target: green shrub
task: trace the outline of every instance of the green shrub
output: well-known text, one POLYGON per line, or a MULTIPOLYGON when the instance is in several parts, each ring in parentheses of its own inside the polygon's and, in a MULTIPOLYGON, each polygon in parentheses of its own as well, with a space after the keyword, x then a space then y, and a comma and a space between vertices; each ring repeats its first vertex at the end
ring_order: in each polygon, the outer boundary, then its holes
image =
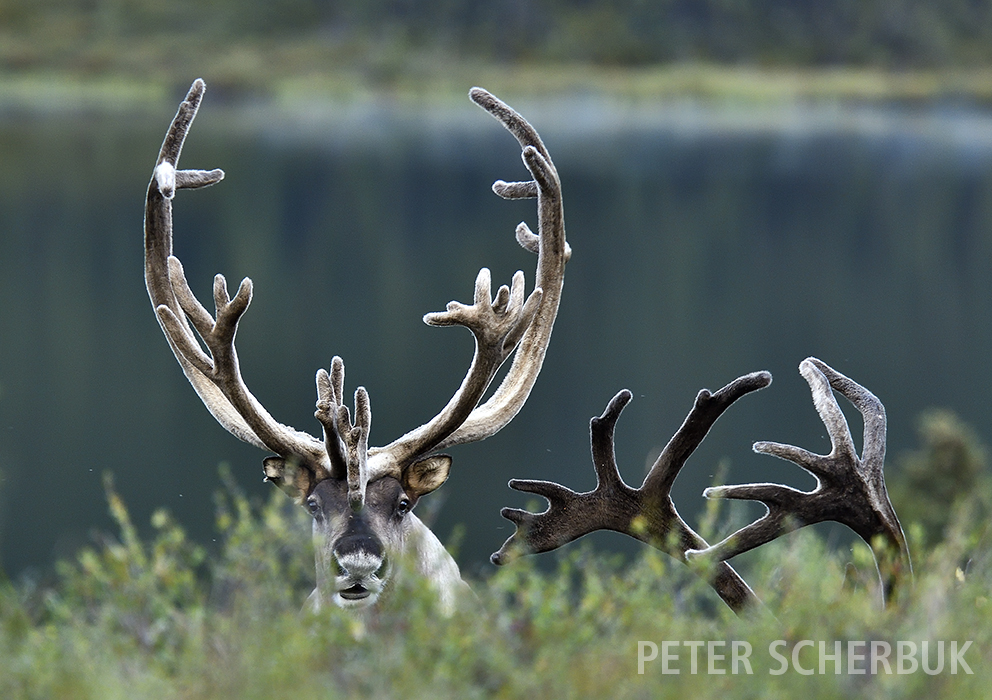
POLYGON ((967 535, 974 540, 984 534, 988 517, 992 511, 992 484, 989 477, 988 450, 971 427, 949 410, 931 409, 920 416, 916 427, 922 444, 919 449, 900 456, 898 463, 898 476, 892 480, 892 499, 905 526, 919 525, 923 542, 928 547, 946 539, 952 525, 967 531, 967 535))
MULTIPOLYGON (((915 559, 916 585, 896 606, 879 606, 870 553, 863 545, 844 551, 832 550, 815 531, 799 531, 750 553, 744 574, 767 606, 739 619, 681 564, 648 547, 629 562, 578 544, 565 549, 550 572, 528 557, 471 583, 478 599, 448 617, 439 616, 430 589, 411 576, 372 613, 358 615, 335 609, 303 614, 300 609, 313 583, 307 516, 277 491, 264 503, 250 503, 228 479, 228 489, 216 499, 220 550, 207 554, 164 512, 155 513, 149 540, 140 540, 124 505, 107 480, 108 501, 119 531, 59 566, 58 582, 46 588, 0 582, 0 698, 215 698, 346 697, 515 698, 800 697, 984 697, 991 679, 988 664, 992 650, 992 580, 988 546, 972 541, 964 524, 951 522, 942 540, 915 559), (775 640, 840 642, 876 640, 895 645, 898 640, 973 642, 965 657, 973 672, 860 675, 828 674, 768 673, 779 665, 767 650, 775 640), (645 662, 645 674, 638 674, 638 641, 660 644, 665 640, 725 643, 722 675, 707 673, 707 649, 700 650, 698 674, 691 674, 689 648, 679 647, 679 675, 662 674, 660 661, 645 662), (753 676, 729 671, 731 641, 751 644, 753 676)), ((796 652, 801 665, 817 670, 816 646, 796 652)))

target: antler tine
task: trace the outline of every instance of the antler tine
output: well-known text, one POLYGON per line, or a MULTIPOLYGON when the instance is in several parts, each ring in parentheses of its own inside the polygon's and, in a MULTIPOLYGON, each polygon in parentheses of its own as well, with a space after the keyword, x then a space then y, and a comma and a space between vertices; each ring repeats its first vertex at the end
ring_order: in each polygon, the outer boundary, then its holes
POLYGON ((338 413, 342 408, 344 412, 343 426, 350 427, 350 418, 343 403, 344 365, 340 356, 335 356, 332 360, 330 373, 321 367, 316 373, 317 399, 315 416, 324 428, 325 448, 331 464, 330 473, 332 478, 343 479, 347 477, 347 459, 343 442, 342 430, 339 429, 338 413))
MULTIPOLYGON (((663 451, 638 489, 627 486, 620 475, 615 456, 615 426, 623 409, 633 396, 624 389, 612 399, 603 414, 590 422, 592 456, 598 483, 592 492, 578 493, 558 484, 544 481, 512 480, 509 485, 513 489, 542 496, 549 501, 549 509, 537 514, 514 508, 504 508, 501 515, 517 525, 515 532, 492 557, 493 564, 505 564, 521 555, 550 551, 593 531, 603 529, 621 532, 651 545, 686 563, 685 550, 705 547, 705 540, 689 527, 677 512, 669 492, 680 470, 723 412, 739 398, 770 384, 772 376, 766 372, 757 372, 739 378, 715 393, 700 391, 688 416, 663 451)), ((705 570, 698 569, 732 610, 739 613, 757 602, 757 598, 740 576, 725 561, 705 570)))
MULTIPOLYGON (((528 159, 527 148, 534 148, 548 165, 553 178, 557 183, 557 173, 549 153, 538 133, 521 115, 497 98, 481 88, 473 88, 470 92, 471 99, 501 122, 504 126, 517 140, 523 149, 522 156, 526 164, 528 159)), ((527 167, 536 176, 534 180, 508 183, 498 179, 493 185, 493 191, 499 196, 505 199, 521 199, 538 197, 540 192, 538 176, 528 162, 527 167)), ((533 233, 524 222, 517 226, 516 235, 519 245, 534 253, 539 253, 539 236, 533 233)), ((571 250, 566 240, 565 245, 565 262, 571 257, 571 250)))
POLYGON ((364 506, 366 487, 369 480, 368 455, 368 441, 371 424, 370 397, 364 387, 359 387, 355 393, 355 421, 351 420, 349 409, 343 404, 344 367, 342 359, 336 355, 332 361, 330 374, 324 369, 318 370, 316 381, 318 394, 315 416, 324 428, 325 448, 331 463, 330 477, 347 479, 350 503, 353 510, 361 510, 364 506))
POLYGON ((753 484, 707 488, 703 494, 708 498, 725 498, 761 501, 769 510, 763 517, 710 547, 687 552, 690 559, 722 561, 766 543, 788 532, 818 522, 835 521, 848 526, 870 545, 875 556, 884 599, 889 601, 899 582, 912 571, 907 543, 884 484, 883 467, 885 448, 886 419, 883 405, 871 392, 816 358, 807 358, 800 366, 800 372, 810 386, 814 403, 830 437, 832 449, 828 455, 818 455, 797 447, 771 442, 755 442, 754 451, 775 456, 793 462, 813 475, 818 482, 814 491, 806 492, 778 484, 753 484), (839 392, 851 401, 864 418, 865 433, 862 457, 858 457, 848 425, 832 391, 839 392))
MULTIPOLYGON (((517 226, 517 238, 524 247, 539 253, 536 287, 525 300, 523 272, 517 271, 510 287, 502 286, 492 299, 490 271, 484 267, 477 276, 473 304, 448 303, 447 311, 427 314, 423 319, 427 324, 438 326, 462 325, 472 331, 476 341, 475 352, 468 373, 450 401, 435 418, 384 447, 372 450, 375 473, 396 473, 416 458, 448 446, 482 440, 496 433, 512 420, 527 398, 541 368, 559 303, 565 262, 569 253, 565 242, 560 188, 557 173, 537 132, 519 114, 484 90, 473 88, 471 98, 499 119, 523 146, 522 156, 534 179, 523 188, 539 199, 539 237, 524 224, 517 226), (478 405, 499 368, 515 349, 517 354, 501 385, 485 405, 478 405)), ((493 187, 501 194, 498 183, 493 187)))
POLYGON ((511 367, 495 392, 484 404, 476 406, 464 423, 440 444, 438 448, 481 440, 495 434, 509 423, 526 402, 543 364, 560 301, 565 265, 571 254, 565 235, 560 180, 548 152, 535 129, 517 112, 482 88, 473 88, 470 92, 471 99, 501 122, 521 144, 523 161, 534 179, 530 182, 509 185, 501 180, 493 185, 494 192, 505 198, 538 197, 538 234, 534 234, 523 222, 516 228, 516 238, 523 247, 538 254, 535 290, 540 289, 543 295, 535 316, 521 338, 511 367))
POLYGON ((704 439, 716 421, 732 404, 745 395, 769 386, 772 381, 772 375, 766 371, 759 371, 739 377, 715 393, 703 389, 698 393, 692 409, 679 429, 663 450, 646 477, 642 489, 658 493, 668 493, 681 469, 690 456, 704 439))
POLYGON ((424 318, 425 323, 435 326, 465 326, 475 335, 475 351, 471 365, 461 385, 440 413, 426 424, 406 434, 377 452, 390 454, 397 465, 406 463, 437 448, 439 444, 465 422, 485 392, 499 368, 516 347, 528 326, 532 323, 543 298, 542 290, 536 289, 524 300, 524 274, 518 271, 513 277, 512 288, 501 285, 494 300, 491 295, 490 271, 484 267, 477 276, 473 305, 465 305, 455 301, 449 303, 446 311, 427 314, 424 318))
POLYGON ((481 87, 473 87, 469 92, 470 99, 498 119, 517 140, 522 148, 529 146, 536 148, 547 161, 551 163, 551 157, 537 131, 518 113, 511 107, 481 87))
MULTIPOLYGON (((316 439, 275 421, 248 390, 241 376, 234 344, 238 322, 251 303, 251 281, 245 278, 233 300, 229 295, 224 277, 218 274, 214 284, 216 320, 197 300, 190 289, 180 263, 172 254, 172 201, 176 189, 203 187, 221 181, 224 171, 177 170, 179 155, 205 90, 205 84, 199 79, 194 82, 171 124, 161 148, 147 193, 145 215, 145 269, 146 285, 161 326, 182 369, 207 408, 228 431, 244 441, 305 462, 314 470, 327 469, 323 447, 316 439), (204 352, 193 333, 194 327, 209 352, 204 352)), ((267 462, 266 474, 272 465, 267 462)))
POLYGON ((508 483, 512 489, 541 496, 549 500, 549 507, 544 513, 536 514, 514 508, 502 508, 501 515, 517 525, 516 531, 490 559, 495 565, 504 565, 523 555, 551 551, 593 531, 607 529, 624 532, 639 513, 636 492, 623 481, 616 463, 614 451, 615 425, 623 409, 632 399, 631 391, 624 389, 614 396, 601 416, 590 420, 591 443, 597 484, 593 491, 580 494, 556 483, 546 481, 513 479, 508 483))

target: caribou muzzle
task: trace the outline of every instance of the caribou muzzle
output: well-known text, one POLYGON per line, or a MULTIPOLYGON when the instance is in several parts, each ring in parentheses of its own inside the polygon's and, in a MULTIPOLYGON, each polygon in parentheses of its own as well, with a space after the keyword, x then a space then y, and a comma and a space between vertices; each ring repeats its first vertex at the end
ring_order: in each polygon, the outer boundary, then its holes
POLYGON ((359 514, 355 514, 350 519, 348 529, 337 541, 333 548, 333 563, 336 568, 334 602, 342 607, 367 605, 375 602, 384 587, 388 575, 389 565, 380 540, 371 529, 366 519, 359 514))

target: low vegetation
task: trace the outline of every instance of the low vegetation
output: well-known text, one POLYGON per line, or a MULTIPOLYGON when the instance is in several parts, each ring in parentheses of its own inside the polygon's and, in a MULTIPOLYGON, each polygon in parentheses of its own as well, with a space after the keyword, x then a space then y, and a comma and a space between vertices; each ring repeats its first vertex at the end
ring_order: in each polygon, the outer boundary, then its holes
MULTIPOLYGON (((745 576, 765 602, 765 608, 739 619, 681 564, 650 548, 628 562, 584 546, 573 546, 561 557, 528 557, 472 583, 479 598, 447 619, 437 616, 431 592, 409 582, 385 599, 374 614, 363 617, 332 608, 315 615, 299 611, 313 584, 308 516, 275 489, 267 503, 250 503, 231 480, 217 499, 218 547, 208 552, 163 510, 151 516, 152 535, 141 539, 110 479, 106 483, 109 507, 119 529, 60 565, 53 584, 0 582, 0 696, 7 698, 119 698, 430 697, 434 698, 517 697, 736 697, 983 697, 992 678, 992 550, 985 518, 974 517, 981 496, 967 465, 944 469, 944 491, 951 493, 951 516, 939 526, 915 521, 906 525, 915 556, 915 584, 910 594, 885 609, 878 602, 873 561, 867 546, 831 548, 817 531, 801 531, 742 557, 745 576), (749 665, 731 663, 734 642, 749 644, 749 665), (935 671, 937 644, 944 643, 940 673, 923 670, 922 642, 928 642, 927 669, 935 671), (887 642, 890 654, 871 674, 873 641, 878 658, 887 642), (829 656, 838 642, 843 653, 839 663, 820 657, 820 641, 829 656), (651 658, 651 644, 678 659, 651 658), (969 488, 975 500, 969 507, 962 489, 969 488)), ((921 424, 924 447, 903 459, 957 453, 969 464, 982 452, 958 420, 935 413, 921 424)), ((708 534, 727 525, 715 501, 700 526, 708 534)))

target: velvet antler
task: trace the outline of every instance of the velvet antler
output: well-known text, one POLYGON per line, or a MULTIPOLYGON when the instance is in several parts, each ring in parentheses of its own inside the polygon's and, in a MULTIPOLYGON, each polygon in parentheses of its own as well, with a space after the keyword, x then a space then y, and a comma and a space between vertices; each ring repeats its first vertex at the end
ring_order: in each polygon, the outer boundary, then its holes
POLYGON ((704 491, 705 497, 756 500, 764 503, 768 510, 765 516, 710 547, 697 547, 686 553, 690 560, 724 561, 768 542, 788 532, 818 522, 835 521, 848 526, 870 545, 875 556, 884 599, 890 599, 898 583, 912 576, 910 555, 902 529, 887 494, 883 474, 886 440, 886 417, 883 405, 874 394, 816 358, 808 358, 800 364, 800 372, 810 386, 814 404, 830 436, 831 453, 818 455, 798 447, 772 442, 758 442, 753 445, 754 452, 772 455, 793 462, 814 476, 818 484, 813 491, 805 492, 782 485, 768 483, 712 487, 704 491), (861 457, 857 454, 848 425, 834 395, 834 390, 843 395, 859 410, 864 420, 864 443, 861 457))
MULTIPOLYGON (((640 488, 629 487, 620 476, 614 452, 615 425, 623 409, 632 399, 631 391, 622 390, 610 402, 602 416, 591 419, 591 447, 598 483, 593 491, 580 494, 553 482, 514 479, 508 483, 513 489, 542 496, 549 501, 548 510, 537 514, 514 508, 504 508, 501 515, 516 524, 516 531, 492 557, 493 564, 504 564, 521 555, 551 551, 588 533, 602 529, 620 532, 647 543, 684 562, 686 550, 706 548, 706 543, 679 515, 669 493, 678 473, 724 411, 739 398, 769 385, 772 377, 768 372, 758 372, 738 378, 715 393, 701 390, 690 413, 655 462, 640 488)), ((715 592, 737 613, 758 602, 756 596, 740 576, 726 562, 720 562, 704 571, 715 592)))

